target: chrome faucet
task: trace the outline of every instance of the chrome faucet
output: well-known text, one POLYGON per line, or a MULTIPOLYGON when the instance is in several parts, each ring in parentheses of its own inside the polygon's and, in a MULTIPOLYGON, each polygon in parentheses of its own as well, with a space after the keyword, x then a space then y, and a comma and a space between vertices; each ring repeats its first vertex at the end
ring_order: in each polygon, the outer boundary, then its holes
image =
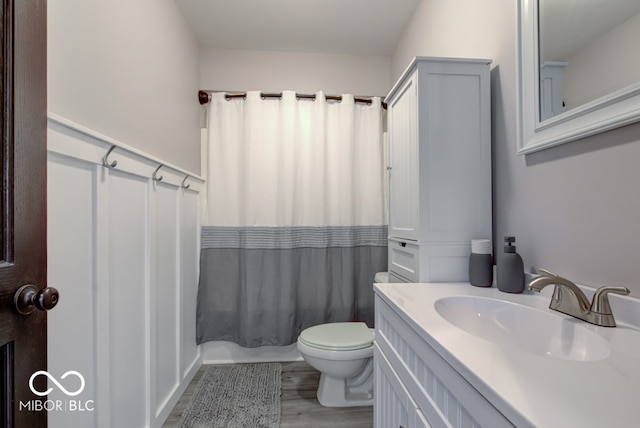
POLYGON ((594 294, 592 303, 590 303, 585 295, 579 287, 574 283, 547 270, 540 269, 541 276, 534 279, 528 283, 528 289, 539 292, 548 285, 554 284, 555 287, 549 308, 599 326, 614 327, 616 326, 608 298, 609 293, 628 295, 630 291, 625 287, 599 287, 594 294))

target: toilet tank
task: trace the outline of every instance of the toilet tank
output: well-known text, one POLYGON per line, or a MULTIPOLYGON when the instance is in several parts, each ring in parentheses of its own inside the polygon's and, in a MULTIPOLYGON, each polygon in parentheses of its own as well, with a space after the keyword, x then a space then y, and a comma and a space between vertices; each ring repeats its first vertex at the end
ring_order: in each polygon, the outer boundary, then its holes
POLYGON ((378 272, 375 274, 374 281, 376 283, 388 283, 389 281, 389 273, 387 272, 378 272))

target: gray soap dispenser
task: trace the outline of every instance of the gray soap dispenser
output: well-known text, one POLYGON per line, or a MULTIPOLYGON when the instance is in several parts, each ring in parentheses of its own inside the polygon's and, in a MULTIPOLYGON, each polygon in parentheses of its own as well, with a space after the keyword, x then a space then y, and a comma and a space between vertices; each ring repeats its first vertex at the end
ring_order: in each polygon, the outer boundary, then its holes
POLYGON ((508 236, 503 239, 508 244, 504 246, 504 250, 497 262, 497 286, 500 291, 511 293, 521 293, 524 289, 524 267, 522 258, 516 251, 516 246, 511 244, 515 242, 515 237, 508 236))

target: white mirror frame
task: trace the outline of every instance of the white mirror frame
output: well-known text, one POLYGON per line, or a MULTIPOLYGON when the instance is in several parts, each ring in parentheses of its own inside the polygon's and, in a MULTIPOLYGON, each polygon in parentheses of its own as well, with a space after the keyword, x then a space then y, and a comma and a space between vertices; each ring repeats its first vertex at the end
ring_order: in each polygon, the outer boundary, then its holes
POLYGON ((538 0, 518 0, 517 12, 517 94, 516 98, 517 108, 517 135, 518 153, 523 155, 555 146, 636 122, 640 121, 640 82, 617 91, 541 122, 539 120, 540 103, 539 92, 538 29, 538 0))

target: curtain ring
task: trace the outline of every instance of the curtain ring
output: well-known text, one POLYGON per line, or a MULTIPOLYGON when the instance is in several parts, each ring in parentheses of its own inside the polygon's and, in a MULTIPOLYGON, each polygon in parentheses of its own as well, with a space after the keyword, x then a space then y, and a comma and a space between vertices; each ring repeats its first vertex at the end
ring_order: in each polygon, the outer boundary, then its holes
POLYGON ((157 175, 158 171, 162 168, 163 164, 160 164, 155 170, 153 173, 152 177, 153 181, 157 181, 158 182, 163 180, 163 176, 161 175, 158 177, 157 175))
POLYGON ((189 177, 189 175, 186 175, 184 179, 182 180, 181 187, 184 189, 189 189, 190 185, 191 184, 185 184, 186 181, 189 177))
POLYGON ((108 162, 108 158, 111 153, 116 147, 116 145, 112 145, 105 154, 102 159, 102 164, 104 167, 111 168, 115 168, 117 165, 117 160, 114 160, 114 161, 110 163, 108 162))

